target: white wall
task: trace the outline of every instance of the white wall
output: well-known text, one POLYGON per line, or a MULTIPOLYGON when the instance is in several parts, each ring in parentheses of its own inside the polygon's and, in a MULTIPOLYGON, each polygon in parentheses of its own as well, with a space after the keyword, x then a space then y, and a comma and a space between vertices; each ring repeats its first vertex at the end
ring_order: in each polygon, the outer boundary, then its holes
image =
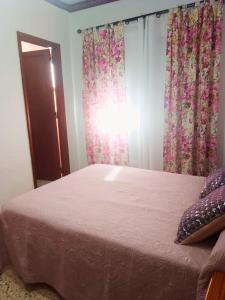
POLYGON ((71 47, 73 80, 74 84, 75 98, 76 118, 75 116, 77 135, 76 139, 79 146, 76 153, 77 164, 75 165, 80 168, 86 165, 85 143, 84 132, 84 127, 82 115, 83 115, 81 98, 82 88, 82 36, 77 33, 77 29, 83 29, 124 19, 137 16, 148 13, 162 10, 197 1, 183 0, 119 0, 121 1, 84 10, 70 14, 71 41, 72 43, 71 47))
POLYGON ((74 152, 74 130, 72 92, 69 25, 69 20, 68 13, 53 6, 42 0, 0 0, 0 38, 1 42, 0 47, 0 201, 3 201, 33 188, 33 184, 31 163, 28 140, 22 85, 17 42, 16 30, 40 37, 61 44, 62 63, 64 84, 65 100, 71 161, 72 169, 74 169, 74 162, 72 153, 74 152))

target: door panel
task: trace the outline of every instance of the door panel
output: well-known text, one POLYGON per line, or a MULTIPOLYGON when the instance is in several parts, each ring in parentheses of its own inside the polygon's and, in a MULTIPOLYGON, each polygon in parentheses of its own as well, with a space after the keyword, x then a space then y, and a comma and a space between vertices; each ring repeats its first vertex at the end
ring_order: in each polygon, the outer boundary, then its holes
POLYGON ((49 50, 42 50, 38 51, 27 52, 22 54, 23 65, 25 77, 26 92, 26 96, 28 104, 31 131, 34 156, 34 163, 36 179, 53 180, 60 178, 61 174, 59 150, 56 122, 56 118, 52 83, 50 67, 50 54, 49 50))

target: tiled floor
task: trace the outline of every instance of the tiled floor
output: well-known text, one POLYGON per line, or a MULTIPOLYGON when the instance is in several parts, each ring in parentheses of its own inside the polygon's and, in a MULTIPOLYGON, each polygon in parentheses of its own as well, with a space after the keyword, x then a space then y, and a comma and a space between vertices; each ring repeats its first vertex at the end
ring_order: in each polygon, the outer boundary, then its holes
POLYGON ((29 285, 25 286, 24 284, 12 270, 13 269, 7 269, 0 277, 0 299, 3 300, 62 300, 62 298, 54 291, 47 286, 45 285, 40 284, 36 285, 29 285))

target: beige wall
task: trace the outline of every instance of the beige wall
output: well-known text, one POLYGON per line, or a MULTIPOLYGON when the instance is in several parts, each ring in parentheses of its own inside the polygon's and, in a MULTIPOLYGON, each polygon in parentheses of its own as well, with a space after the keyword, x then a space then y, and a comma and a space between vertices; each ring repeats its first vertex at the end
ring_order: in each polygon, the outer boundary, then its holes
POLYGON ((20 31, 59 43, 61 44, 62 63, 64 83, 65 99, 71 159, 72 169, 73 167, 73 146, 74 126, 73 113, 71 71, 70 48, 69 25, 68 13, 53 6, 42 0, 0 0, 0 38, 1 42, 0 49, 0 202, 29 190, 33 188, 32 173, 25 114, 23 94, 18 51, 16 31, 20 31))
POLYGON ((48 49, 48 48, 36 45, 37 44, 28 43, 23 41, 21 42, 22 52, 28 52, 41 50, 48 49))

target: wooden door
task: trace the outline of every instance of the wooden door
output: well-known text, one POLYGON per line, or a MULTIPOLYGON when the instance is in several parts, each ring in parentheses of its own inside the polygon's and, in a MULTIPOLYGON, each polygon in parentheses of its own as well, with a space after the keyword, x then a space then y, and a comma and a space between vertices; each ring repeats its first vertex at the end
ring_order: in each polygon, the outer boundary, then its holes
POLYGON ((61 161, 60 154, 59 137, 57 125, 57 118, 55 106, 52 79, 50 65, 50 51, 48 49, 22 53, 22 60, 23 64, 26 90, 26 96, 28 105, 30 126, 31 130, 34 161, 34 170, 36 179, 45 180, 54 180, 61 177, 61 161))

